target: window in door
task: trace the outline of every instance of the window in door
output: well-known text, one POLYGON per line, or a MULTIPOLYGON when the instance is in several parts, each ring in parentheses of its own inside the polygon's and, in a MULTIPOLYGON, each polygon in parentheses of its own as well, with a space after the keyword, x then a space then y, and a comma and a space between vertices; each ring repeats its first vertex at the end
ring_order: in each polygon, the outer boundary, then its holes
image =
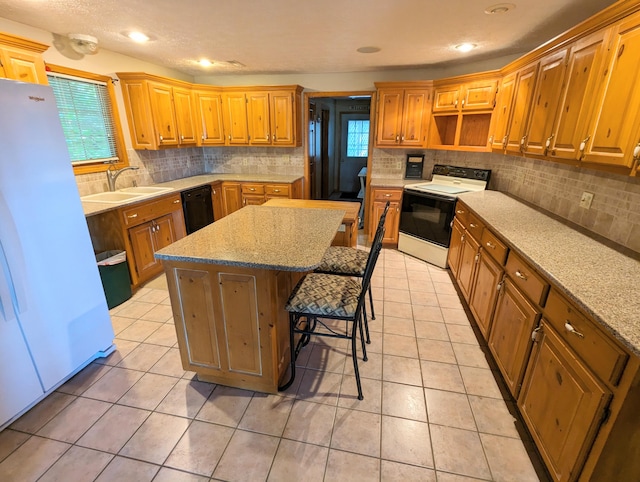
POLYGON ((347 157, 367 157, 368 153, 369 135, 369 128, 370 120, 353 120, 349 119, 347 126, 347 157))

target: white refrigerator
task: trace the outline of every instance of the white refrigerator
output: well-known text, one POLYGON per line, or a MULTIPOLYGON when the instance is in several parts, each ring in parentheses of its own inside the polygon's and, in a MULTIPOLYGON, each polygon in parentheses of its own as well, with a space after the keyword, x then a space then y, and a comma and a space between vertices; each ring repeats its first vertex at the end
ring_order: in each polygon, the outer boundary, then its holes
POLYGON ((52 90, 47 86, 0 79, 0 430, 93 360, 113 351, 114 334, 90 238, 52 90))

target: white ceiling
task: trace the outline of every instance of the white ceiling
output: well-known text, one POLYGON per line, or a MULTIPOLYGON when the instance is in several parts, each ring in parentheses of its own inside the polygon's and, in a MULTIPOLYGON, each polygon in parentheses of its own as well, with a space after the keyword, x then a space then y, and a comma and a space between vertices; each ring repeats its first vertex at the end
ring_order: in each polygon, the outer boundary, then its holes
MULTIPOLYGON (((100 47, 180 71, 189 75, 315 73, 354 72, 435 67, 525 53, 615 2, 611 0, 506 0, 517 6, 505 14, 486 15, 484 9, 502 2, 495 0, 272 0, 0 0, 0 17, 58 34, 79 33, 97 37, 100 47), (195 62, 202 57, 223 61, 236 60, 246 66, 241 68, 228 66, 204 68, 195 62), (129 30, 141 30, 155 39, 143 45, 135 44, 121 34, 129 30), (459 54, 451 47, 462 42, 474 42, 479 48, 467 54, 459 54), (379 53, 361 54, 355 50, 365 46, 373 46, 381 48, 379 53)), ((65 47, 58 42, 54 46, 63 52, 65 47)))

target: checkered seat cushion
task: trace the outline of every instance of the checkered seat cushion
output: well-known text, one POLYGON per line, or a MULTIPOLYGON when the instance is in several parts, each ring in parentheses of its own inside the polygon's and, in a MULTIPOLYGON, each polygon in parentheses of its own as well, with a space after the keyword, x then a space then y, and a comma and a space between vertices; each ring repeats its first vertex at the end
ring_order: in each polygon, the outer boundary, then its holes
POLYGON ((333 246, 328 248, 324 255, 320 264, 315 270, 316 272, 329 273, 362 277, 364 273, 369 253, 370 252, 350 247, 338 246, 333 246))
POLYGON ((301 313, 320 316, 354 317, 362 287, 359 282, 347 277, 318 273, 310 273, 303 278, 294 289, 286 304, 285 309, 290 312, 301 313))

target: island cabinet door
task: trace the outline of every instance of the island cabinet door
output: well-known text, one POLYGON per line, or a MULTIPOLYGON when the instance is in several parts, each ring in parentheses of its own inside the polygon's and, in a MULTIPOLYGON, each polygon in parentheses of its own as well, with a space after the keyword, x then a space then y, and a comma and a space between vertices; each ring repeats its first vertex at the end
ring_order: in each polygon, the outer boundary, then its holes
POLYGON ((518 403, 523 418, 554 480, 561 482, 577 480, 586 456, 597 433, 611 394, 573 354, 569 348, 547 323, 543 319, 531 356, 518 403))
POLYGON ((134 281, 147 279, 160 270, 160 263, 154 258, 155 246, 155 233, 156 227, 155 222, 151 221, 129 229, 128 232, 135 262, 136 279, 134 281))

